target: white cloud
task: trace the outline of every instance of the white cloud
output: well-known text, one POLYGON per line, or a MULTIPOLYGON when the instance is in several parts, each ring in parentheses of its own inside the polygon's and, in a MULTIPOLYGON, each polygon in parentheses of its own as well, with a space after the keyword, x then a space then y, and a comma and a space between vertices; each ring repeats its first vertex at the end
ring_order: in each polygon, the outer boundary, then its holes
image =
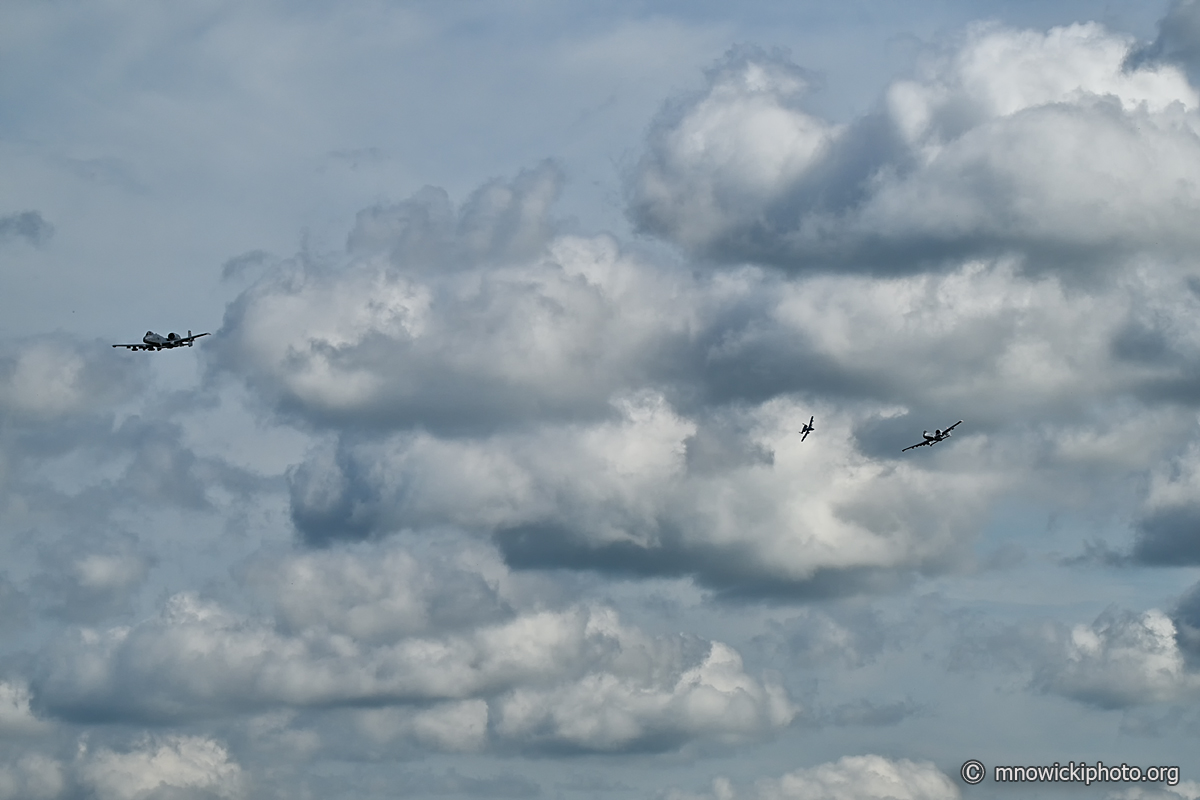
MULTIPOLYGON (((463 769, 423 790, 485 793, 489 781, 466 774, 499 755, 710 749, 780 733, 798 713, 786 692, 735 650, 784 609, 748 605, 746 624, 706 589, 800 598, 894 587, 917 574, 942 574, 934 590, 977 599, 992 588, 943 577, 969 561, 980 530, 1014 548, 997 500, 1029 508, 1029 542, 1042 510, 1118 505, 1151 478, 1146 517, 1190 506, 1193 416, 1200 337, 1192 260, 1165 263, 1194 242, 1196 94, 1173 66, 1121 67, 1133 43, 1093 25, 1034 32, 982 27, 885 94, 875 113, 845 126, 821 118, 806 105, 808 75, 777 56, 743 48, 719 65, 704 92, 680 100, 655 123, 634 200, 639 222, 699 256, 678 262, 642 242, 627 245, 549 216, 564 177, 550 165, 488 182, 459 206, 437 188, 362 211, 342 257, 320 255, 330 237, 307 230, 303 255, 274 265, 311 194, 293 177, 284 201, 267 173, 297 162, 274 153, 236 183, 258 193, 211 217, 212 183, 187 187, 187 210, 102 220, 141 260, 89 271, 128 298, 112 305, 80 283, 95 308, 201 302, 201 275, 236 253, 258 253, 257 282, 229 307, 224 328, 195 352, 211 369, 177 394, 146 394, 141 420, 114 406, 190 371, 189 361, 97 357, 109 344, 21 341, 0 357, 0 523, 17 533, 4 566, 41 615, 4 644, 10 665, 36 665, 0 689, 0 730, 23 735, 43 717, 106 732, 179 722, 194 739, 163 736, 124 750, 107 739, 76 761, 13 761, 0 772, 0 796, 245 794, 246 774, 262 777, 269 793, 373 796, 419 780, 407 759, 426 750, 463 769), (218 383, 246 393, 246 418, 235 432, 213 408, 218 383), (952 442, 900 455, 918 432, 966 418, 952 442), (228 581, 228 568, 261 546, 255 566, 234 573, 270 600, 264 611, 228 581), (443 556, 444 539, 467 531, 487 568, 443 556), (663 584, 698 600, 696 607, 650 606, 663 584), (324 549, 288 551, 287 489, 302 543, 324 549), (1072 283, 1068 274, 1103 262, 1110 281, 1072 283), (818 432, 800 444, 797 423, 815 412, 818 432), (286 428, 274 458, 249 456, 286 428), (188 249, 173 226, 181 221, 205 246, 188 249), (696 577, 670 581, 609 581, 613 575, 696 577), (745 261, 814 269, 801 278, 745 261), (56 640, 65 618, 94 625, 56 640), (711 637, 651 635, 665 624, 711 637), (138 540, 116 548, 118 517, 138 540), (619 594, 622 617, 594 598, 619 594)), ((89 80, 55 79, 75 93, 126 72, 149 83, 90 120, 106 132, 51 163, 100 176, 73 204, 112 209, 112 193, 146 193, 137 208, 172 206, 165 186, 276 141, 348 183, 302 223, 344 230, 348 211, 387 191, 409 192, 454 146, 416 153, 401 142, 459 102, 421 103, 374 54, 421 45, 408 61, 449 87, 462 52, 408 11, 394 17, 370 4, 289 16, 271 36, 273 11, 159 13, 118 34, 89 80), (332 62, 366 94, 320 105, 332 62), (386 152, 350 122, 375 101, 386 152), (252 80, 223 95, 243 50, 252 80), (331 27, 357 43, 350 61, 322 33, 331 27), (169 149, 183 146, 190 160, 168 167, 169 149), (204 153, 215 129, 234 137, 204 153)), ((906 682, 893 658, 906 631, 831 602, 783 631, 771 665, 784 666, 789 689, 814 692, 814 725, 893 720, 901 738, 914 732, 905 710, 950 707, 869 689, 879 675, 906 682)), ((1037 676, 1041 687, 1102 707, 1191 697, 1184 622, 1143 615, 1061 632, 1037 676)), ((609 26, 599 6, 579 48, 554 45, 557 63, 596 82, 636 80, 641 93, 711 41, 667 16, 609 26)), ((723 797, 947 797, 935 768, 868 755, 713 794, 723 797)), ((494 83, 466 80, 480 101, 486 175, 530 159, 537 135, 499 160, 493 147, 529 108, 494 83)), ((611 149, 628 96, 620 86, 576 126, 611 149)), ((545 777, 585 762, 542 763, 502 788, 513 797, 551 791, 545 777)), ((487 50, 479 8, 449 12, 487 50)), ((557 102, 551 115, 529 114, 543 133, 580 111, 557 102)), ((61 233, 92 244, 77 217, 52 213, 61 233)), ((32 54, 66 46, 59 34, 20 42, 32 54)), ((918 648, 936 666, 919 680, 939 684, 936 636, 918 648)), ((112 34, 124 11, 94 12, 112 34)), ((592 179, 571 162, 571 186, 592 179)), ((38 101, 65 110, 59 90, 38 101)), ((1051 579, 1038 597, 1068 592, 1051 579)), ((1029 550, 1063 541, 1053 530, 1029 550)))
MULTIPOLYGON (((1180 68, 1163 64, 1141 69, 1127 69, 1124 61, 1134 42, 1132 37, 1110 32, 1096 22, 1053 28, 1045 33, 1031 30, 1008 30, 995 25, 980 25, 969 31, 960 50, 925 65, 923 80, 895 83, 889 90, 889 101, 894 93, 912 100, 923 94, 920 106, 907 111, 928 120, 951 115, 948 106, 957 98, 970 97, 981 118, 1007 117, 1028 108, 1076 101, 1088 95, 1116 97, 1127 111, 1142 107, 1157 113, 1176 103, 1193 111, 1200 100, 1180 68)), ((912 138, 922 139, 927 130, 923 125, 912 138)))
POLYGON ((197 736, 146 737, 133 751, 121 752, 100 748, 90 752, 82 750, 76 766, 79 781, 101 800, 147 800, 167 789, 203 791, 206 795, 233 800, 244 795, 242 769, 219 741, 197 736))
POLYGON ((961 795, 954 783, 931 763, 864 755, 844 757, 837 761, 790 772, 777 779, 761 779, 751 787, 735 787, 726 777, 714 780, 712 793, 697 795, 675 790, 667 796, 673 800, 957 800, 961 795))
POLYGON ((1196 143, 1198 95, 1179 68, 1165 63, 1126 65, 1133 42, 1092 23, 1036 32, 984 26, 971 30, 954 53, 927 61, 917 78, 892 84, 879 110, 841 129, 810 117, 796 105, 796 80, 751 80, 752 76, 795 74, 782 56, 737 50, 712 71, 705 93, 677 103, 656 125, 633 183, 633 216, 642 228, 676 242, 692 253, 725 261, 758 260, 797 270, 864 269, 877 273, 907 271, 949 257, 1016 251, 1040 269, 1068 272, 1098 268, 1095 262, 1142 249, 1176 254, 1198 244, 1191 220, 1200 206, 1200 147, 1196 143), (734 127, 714 123, 728 117, 743 120, 734 127), (755 181, 761 166, 771 181, 755 181))
MULTIPOLYGON (((403 231, 364 233, 363 219, 351 239, 381 236, 383 253, 356 256, 345 268, 321 270, 298 264, 272 272, 231 306, 220 344, 214 346, 223 367, 235 371, 285 410, 302 412, 309 420, 339 424, 406 425, 419 421, 441 428, 485 427, 504 421, 595 414, 610 394, 629 383, 651 379, 656 367, 665 366, 670 349, 687 334, 696 303, 678 277, 624 255, 610 237, 560 237, 535 254, 522 244, 517 258, 505 255, 512 241, 533 235, 519 229, 497 245, 495 230, 509 215, 520 221, 511 225, 539 228, 544 219, 525 219, 526 209, 477 211, 466 205, 461 216, 472 224, 443 241, 427 245, 413 239, 440 238, 442 233, 408 229, 425 225, 425 218, 376 221, 374 227, 403 226, 403 231)), ((494 186, 487 190, 507 199, 515 190, 494 186)))
MULTIPOLYGON (((267 276, 232 304, 216 364, 245 379, 287 419, 338 430, 289 473, 293 521, 309 544, 449 525, 496 535, 513 563, 699 574, 714 585, 755 578, 797 584, 832 571, 906 572, 946 568, 999 491, 1021 484, 1077 502, 1088 483, 1149 466, 1174 447, 1187 423, 1178 408, 1140 409, 1136 428, 1128 408, 1188 392, 1189 365, 1200 359, 1200 329, 1185 270, 1149 261, 1112 282, 1081 289, 1060 276, 1024 274, 1019 257, 970 260, 944 272, 878 279, 852 275, 820 275, 792 281, 754 267, 703 276, 622 251, 611 238, 556 235, 545 216, 557 173, 545 165, 507 182, 491 181, 457 211, 437 189, 361 214, 345 265, 317 267, 302 261, 267 276), (890 460, 920 432, 970 416, 953 459, 890 460), (834 424, 810 448, 793 449, 792 420, 816 411, 834 424), (930 528, 920 506, 940 492, 955 491, 954 513, 930 528)), ((728 91, 764 91, 786 77, 752 74, 748 60, 728 91)), ((888 583, 899 575, 875 573, 859 581, 888 583)))
POLYGON ((1200 688, 1200 676, 1188 668, 1176 638, 1176 625, 1166 614, 1156 608, 1140 614, 1108 610, 1090 625, 1076 625, 1066 633, 1055 631, 1052 640, 1053 644, 1035 675, 1035 685, 1079 701, 1104 708, 1117 708, 1146 703, 1177 702, 1193 697, 1200 688))
MULTIPOLYGON (((550 690, 518 689, 504 696, 497 705, 495 725, 500 735, 554 746, 605 751, 627 749, 632 742, 654 749, 670 749, 689 738, 706 735, 734 741, 788 725, 799 711, 781 687, 757 682, 745 674, 740 654, 725 645, 714 642, 703 662, 674 676, 674 685, 662 684, 660 689, 647 691, 645 668, 639 663, 649 652, 622 654, 620 666, 610 674, 591 674, 576 683, 554 687, 550 690)), ((608 627, 616 618, 599 622, 608 627)))
POLYGON ((775 590, 790 585, 796 590, 825 571, 878 570, 883 581, 891 571, 943 568, 958 557, 958 546, 989 497, 1008 480, 1003 474, 957 462, 957 473, 913 463, 882 463, 856 450, 852 430, 856 423, 879 416, 877 409, 858 415, 779 399, 731 416, 735 439, 722 443, 721 420, 694 421, 678 414, 660 395, 646 393, 616 401, 619 419, 590 425, 571 424, 475 439, 440 439, 428 434, 402 434, 320 455, 294 474, 293 515, 305 536, 316 542, 401 529, 425 530, 448 524, 495 536, 511 561, 528 565, 591 565, 595 568, 691 572, 716 585, 750 587, 761 581, 775 590), (793 426, 809 410, 821 418, 820 445, 800 441, 793 426), (924 509, 949 491, 956 495, 955 505, 932 520, 924 509))
POLYGON ((1200 508, 1196 500, 1196 489, 1200 487, 1200 449, 1193 442, 1174 458, 1157 466, 1151 473, 1149 486, 1137 527, 1137 533, 1132 554, 1137 561, 1150 564, 1194 564, 1200 562, 1200 541, 1196 538, 1200 527, 1200 508))
POLYGON ((79 632, 44 655, 35 689, 41 706, 59 715, 135 719, 187 719, 235 715, 267 709, 352 707, 367 704, 399 711, 361 714, 358 729, 377 742, 401 738, 439 749, 469 750, 506 742, 533 748, 567 746, 591 750, 624 750, 679 745, 696 738, 737 738, 764 734, 788 725, 798 711, 781 687, 748 676, 736 651, 720 643, 679 636, 653 637, 622 623, 610 608, 580 604, 561 609, 508 610, 486 591, 457 609, 446 607, 456 588, 472 583, 458 568, 445 567, 411 588, 413 561, 399 553, 375 563, 349 563, 347 555, 299 556, 275 583, 284 628, 184 593, 171 598, 156 617, 131 627, 79 632), (407 619, 389 627, 379 622, 393 610, 407 619), (446 628, 421 629, 428 617, 446 628), (313 603, 297 599, 309 590, 315 594, 313 603))

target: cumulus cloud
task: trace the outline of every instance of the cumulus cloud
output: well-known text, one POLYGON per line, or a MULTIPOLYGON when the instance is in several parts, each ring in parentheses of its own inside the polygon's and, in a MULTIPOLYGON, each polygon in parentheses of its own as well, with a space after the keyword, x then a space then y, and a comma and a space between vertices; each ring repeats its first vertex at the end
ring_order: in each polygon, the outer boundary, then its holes
POLYGON ((511 220, 499 229, 509 231, 520 221, 537 235, 464 228, 471 202, 455 212, 442 192, 428 189, 396 207, 364 211, 345 258, 326 265, 300 259, 269 272, 230 306, 220 340, 211 349, 216 367, 248 381, 279 411, 324 428, 420 428, 457 435, 550 421, 606 417, 613 396, 650 389, 664 393, 681 407, 762 400, 803 390, 840 398, 863 397, 904 405, 1017 404, 1024 409, 1058 412, 1083 396, 1136 390, 1153 399, 1178 401, 1196 393, 1186 377, 1200 355, 1188 270, 1154 262, 1124 271, 1115 287, 1083 293, 1058 277, 1023 276, 1023 256, 958 260, 943 273, 878 280, 839 275, 792 282, 754 267, 704 275, 623 250, 612 237, 555 234, 535 182, 527 173, 508 183, 492 182, 480 190, 503 209, 482 216, 511 220), (510 247, 512 237, 538 245, 510 247))
POLYGON ((1018 252, 1029 266, 1066 273, 1093 270, 1116 255, 1143 250, 1179 254, 1198 244, 1190 220, 1199 208, 1200 147, 1197 143, 1197 95, 1178 66, 1163 62, 1126 63, 1134 42, 1091 22, 1035 33, 982 25, 971 30, 951 53, 929 58, 915 78, 892 84, 878 109, 846 126, 833 126, 802 110, 803 78, 781 53, 736 49, 710 72, 705 90, 669 105, 652 129, 645 154, 630 180, 631 217, 642 230, 667 238, 694 255, 723 262, 763 261, 794 271, 908 271, 962 258, 1018 252))
POLYGON ((1129 271, 1111 284, 1082 291, 1055 275, 1025 275, 1018 258, 970 260, 946 272, 876 278, 825 274, 792 281, 755 267, 701 275, 623 251, 612 238, 554 234, 538 187, 555 174, 535 172, 484 187, 497 227, 463 222, 483 213, 454 208, 432 189, 360 221, 344 263, 319 266, 303 260, 270 273, 232 303, 213 366, 248 381, 284 418, 330 435, 289 472, 291 516, 304 541, 316 545, 449 525, 493 536, 514 564, 698 575, 711 585, 822 593, 893 585, 915 570, 936 571, 956 562, 960 544, 999 490, 1026 482, 1036 468, 1062 499, 1149 465, 1174 448, 1189 422, 1179 407, 1200 354, 1197 299, 1181 270, 1155 265, 1129 271), (935 458, 893 462, 918 433, 969 416, 964 438, 975 434, 974 464, 935 458), (793 448, 791 427, 814 411, 834 423, 802 451, 793 448), (958 501, 932 528, 920 507, 950 486, 958 501), (508 245, 513 236, 539 247, 508 245))
POLYGON ((955 558, 962 533, 971 530, 979 506, 1005 481, 1001 476, 967 468, 955 476, 916 465, 879 463, 854 448, 849 415, 822 408, 821 448, 802 443, 792 427, 806 407, 781 399, 747 411, 734 427, 741 453, 721 444, 719 419, 709 428, 676 412, 660 395, 645 393, 616 400, 617 419, 590 425, 570 424, 476 439, 442 439, 420 432, 320 451, 292 475, 292 514, 305 539, 317 544, 404 529, 426 530, 449 525, 493 536, 511 564, 528 567, 566 566, 646 573, 695 574, 707 583, 737 591, 837 592, 892 582, 909 571, 943 568, 955 558), (958 501, 932 521, 923 509, 946 491, 956 492, 958 501))
POLYGON ((35 717, 30 708, 30 693, 27 684, 5 681, 0 681, 0 737, 17 736, 27 736, 47 732, 50 726, 45 722, 35 717))
POLYGON ((161 737, 147 737, 131 750, 120 752, 104 748, 82 751, 74 766, 79 783, 101 800, 147 800, 152 797, 236 799, 244 796, 243 772, 221 743, 212 739, 196 736, 165 736, 161 737))
POLYGON ((0 631, 8 631, 26 622, 29 604, 28 596, 15 585, 5 573, 0 573, 0 631))
POLYGON ((1177 64, 1184 67, 1194 79, 1200 66, 1200 5, 1194 0, 1175 0, 1158 24, 1159 34, 1154 42, 1131 51, 1128 61, 1129 65, 1135 67, 1145 63, 1164 62, 1177 64))
POLYGON ((27 423, 60 423, 72 417, 108 412, 113 405, 131 398, 146 384, 146 372, 144 363, 122 358, 110 348, 96 352, 102 344, 47 335, 31 341, 8 341, 0 352, 0 411, 6 418, 27 423))
POLYGON ((38 753, 27 752, 8 764, 0 765, 0 797, 4 800, 55 800, 64 796, 64 792, 68 785, 68 777, 62 763, 55 759, 38 753))
POLYGON ((1057 629, 1050 634, 1053 644, 1035 675, 1035 684, 1046 690, 1101 708, 1119 708, 1142 704, 1177 701, 1194 696, 1200 685, 1200 676, 1188 668, 1177 638, 1177 626, 1168 615, 1157 609, 1139 613, 1109 609, 1090 625, 1075 625, 1067 633, 1057 629))
POLYGON ((740 655, 730 647, 714 641, 700 663, 670 677, 674 684, 669 691, 646 691, 624 675, 593 673, 573 684, 561 684, 550 689, 519 688, 502 698, 496 707, 495 729, 499 735, 534 744, 543 748, 612 751, 631 749, 672 750, 694 737, 708 736, 734 741, 788 725, 798 711, 778 685, 760 683, 746 675, 740 655))
POLYGON ((182 720, 267 710, 372 706, 396 711, 364 714, 358 728, 378 741, 400 738, 447 750, 479 749, 488 743, 520 748, 619 751, 677 747, 695 738, 747 738, 789 725, 798 710, 780 686, 748 676, 737 652, 723 644, 685 636, 650 636, 621 622, 614 611, 599 605, 577 604, 558 610, 508 609, 496 601, 494 589, 452 599, 446 593, 473 580, 451 565, 414 587, 408 581, 417 565, 401 553, 377 563, 349 563, 345 555, 313 554, 288 564, 275 587, 279 616, 276 621, 240 614, 189 593, 172 596, 155 617, 130 627, 77 631, 43 654, 33 686, 39 708, 68 719, 182 720))
POLYGON ((727 778, 714 779, 711 793, 695 794, 674 790, 667 795, 672 800, 957 800, 961 795, 955 784, 931 763, 887 758, 876 755, 846 756, 840 760, 794 771, 777 778, 759 780, 752 786, 735 787, 727 778))

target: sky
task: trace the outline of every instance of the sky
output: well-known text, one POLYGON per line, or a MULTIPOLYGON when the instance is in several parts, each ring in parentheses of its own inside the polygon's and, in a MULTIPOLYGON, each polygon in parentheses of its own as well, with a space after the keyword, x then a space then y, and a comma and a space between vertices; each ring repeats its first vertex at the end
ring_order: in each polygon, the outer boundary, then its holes
POLYGON ((1200 224, 1200 2, 712 2, 469 0, 458 2, 9 1, 0 17, 0 800, 543 798, 558 800, 986 800, 1015 797, 1197 800, 1200 781, 1200 224), (1177 780, 1007 785, 993 768, 1057 763, 1178 767, 1177 780), (118 349, 147 331, 210 334, 189 348, 147 353, 118 349), (934 447, 901 450, 960 419, 952 437, 934 447), (962 778, 971 759, 988 769, 978 786, 962 778))

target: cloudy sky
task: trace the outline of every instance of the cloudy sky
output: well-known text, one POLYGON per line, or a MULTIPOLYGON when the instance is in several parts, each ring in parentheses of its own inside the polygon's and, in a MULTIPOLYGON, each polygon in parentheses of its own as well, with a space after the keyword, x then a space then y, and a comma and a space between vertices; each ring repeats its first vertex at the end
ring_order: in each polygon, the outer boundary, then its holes
POLYGON ((489 0, 304 2, 11 0, 0 12, 0 799, 551 798, 566 800, 932 800, 1088 796, 1136 800, 1200 798, 1200 2, 923 0, 830 3, 489 0), (1181 767, 1181 781, 1080 788, 965 784, 958 770, 970 758, 991 766, 1078 762, 1181 767), (191 349, 151 354, 112 349, 151 330, 213 332, 191 349), (901 449, 962 418, 953 438, 935 448, 901 449))

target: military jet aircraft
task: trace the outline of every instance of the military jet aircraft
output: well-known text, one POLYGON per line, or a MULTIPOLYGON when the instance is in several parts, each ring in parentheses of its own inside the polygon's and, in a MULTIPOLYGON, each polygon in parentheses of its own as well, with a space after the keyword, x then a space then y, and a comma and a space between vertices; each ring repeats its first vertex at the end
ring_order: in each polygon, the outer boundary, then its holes
POLYGON ((122 347, 132 350, 154 350, 169 349, 183 346, 194 347, 194 340, 211 334, 209 332, 193 335, 189 329, 187 337, 182 337, 173 332, 164 337, 151 331, 146 332, 141 344, 113 344, 114 348, 122 347))
POLYGON ((924 440, 920 443, 904 448, 902 452, 922 446, 931 446, 940 442, 951 436, 951 431, 964 421, 960 420, 944 430, 937 429, 933 435, 929 434, 928 431, 923 431, 924 440))
POLYGON ((803 429, 799 433, 803 434, 802 438, 802 442, 806 439, 808 434, 815 430, 813 424, 815 417, 810 416, 810 423, 803 425, 803 429))

